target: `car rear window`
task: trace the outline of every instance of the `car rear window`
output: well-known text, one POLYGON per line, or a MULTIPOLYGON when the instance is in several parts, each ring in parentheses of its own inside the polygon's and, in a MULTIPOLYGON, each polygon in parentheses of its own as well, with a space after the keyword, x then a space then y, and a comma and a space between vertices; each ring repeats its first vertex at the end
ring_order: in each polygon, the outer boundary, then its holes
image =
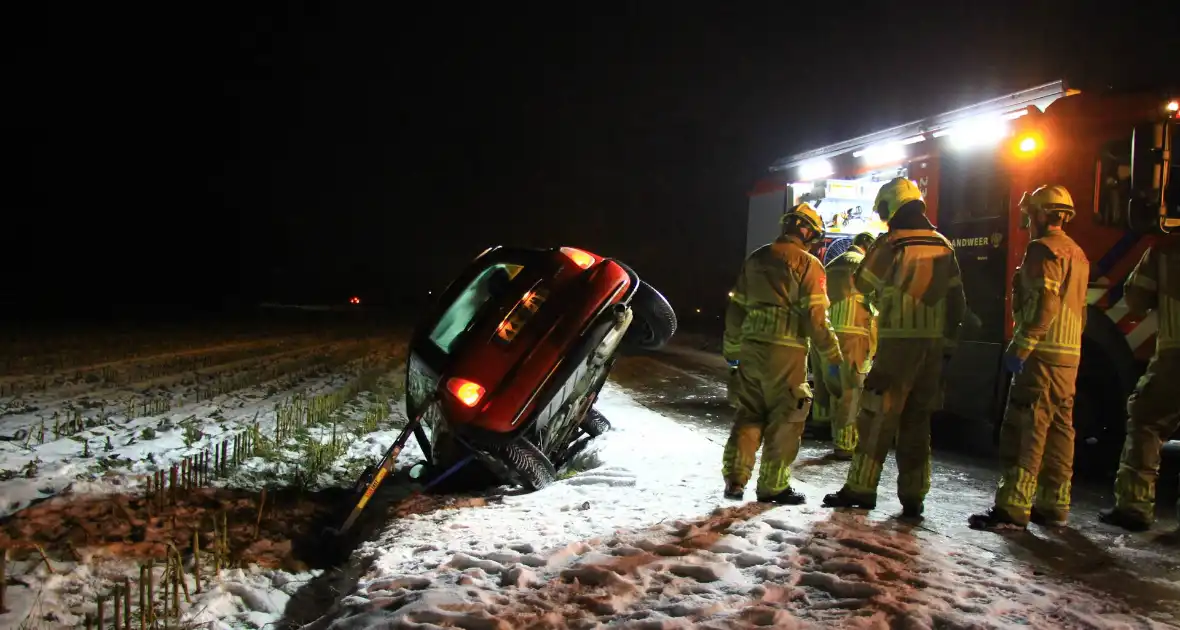
POLYGON ((474 323, 483 306, 491 299, 502 296, 511 282, 522 270, 524 266, 508 263, 498 263, 490 266, 479 274, 459 295, 444 313, 430 335, 431 341, 442 350, 449 354, 459 339, 474 323))

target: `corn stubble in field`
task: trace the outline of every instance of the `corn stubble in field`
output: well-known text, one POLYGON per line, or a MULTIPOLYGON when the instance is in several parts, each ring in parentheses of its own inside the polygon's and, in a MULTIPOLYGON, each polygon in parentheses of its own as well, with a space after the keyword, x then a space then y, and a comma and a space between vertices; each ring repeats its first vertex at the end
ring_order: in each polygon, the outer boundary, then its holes
MULTIPOLYGON (((61 573, 63 566, 89 565, 101 598, 79 602, 70 609, 97 622, 98 599, 105 600, 104 623, 109 627, 115 610, 125 622, 130 614, 149 620, 162 614, 176 616, 201 570, 206 581, 221 567, 254 565, 295 570, 307 568, 298 549, 319 536, 308 528, 333 521, 356 475, 387 445, 372 436, 388 432, 387 443, 405 420, 397 406, 403 396, 405 343, 399 336, 324 341, 320 339, 272 340, 235 350, 213 345, 205 359, 196 349, 163 361, 147 357, 148 367, 121 366, 117 374, 150 374, 151 401, 120 402, 104 399, 106 383, 93 383, 85 395, 43 396, 57 405, 52 415, 29 424, 19 447, 29 461, 21 470, 4 473, 36 478, 39 450, 59 447, 62 440, 78 440, 78 459, 96 459, 88 477, 133 490, 113 494, 91 495, 70 492, 39 502, 0 521, 0 545, 25 575, 61 573), (171 604, 171 613, 146 613, 116 603, 135 590, 134 579, 124 582, 127 562, 139 562, 164 585, 160 610, 171 604), (148 450, 146 464, 103 455, 134 444, 145 446, 170 436, 183 444, 167 452, 148 450), (189 374, 168 374, 166 366, 205 365, 204 372, 220 376, 200 383, 189 374), (149 470, 147 475, 131 473, 132 464, 149 470), (229 358, 233 368, 215 362, 229 358)), ((451 499, 420 499, 400 507, 399 514, 450 507, 451 499)))

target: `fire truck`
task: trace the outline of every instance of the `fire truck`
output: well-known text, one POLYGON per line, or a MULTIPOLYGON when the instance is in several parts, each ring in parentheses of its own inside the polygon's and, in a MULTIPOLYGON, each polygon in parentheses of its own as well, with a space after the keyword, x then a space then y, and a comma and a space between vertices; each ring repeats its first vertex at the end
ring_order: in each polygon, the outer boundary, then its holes
POLYGON ((1011 380, 1001 367, 1002 355, 1012 334, 1011 305, 1012 279, 1029 239, 1021 227, 1018 202, 1023 192, 1045 183, 1066 185, 1074 199, 1078 215, 1064 228, 1085 250, 1091 264, 1087 315, 1074 416, 1079 467, 1094 463, 1109 470, 1117 460, 1125 429, 1126 400, 1153 351, 1158 324, 1154 313, 1141 320, 1133 318, 1123 298, 1124 281, 1154 238, 1180 224, 1180 189, 1169 149, 1178 123, 1177 102, 1166 95, 1079 91, 1058 81, 777 160, 749 194, 747 253, 777 237, 782 212, 805 200, 821 212, 827 233, 821 252, 825 264, 846 249, 852 236, 863 230, 879 234, 887 228, 873 210, 873 199, 880 186, 899 175, 913 180, 924 193, 930 219, 956 248, 970 313, 960 346, 945 375, 942 411, 935 423, 935 435, 969 445, 994 444, 1011 380))

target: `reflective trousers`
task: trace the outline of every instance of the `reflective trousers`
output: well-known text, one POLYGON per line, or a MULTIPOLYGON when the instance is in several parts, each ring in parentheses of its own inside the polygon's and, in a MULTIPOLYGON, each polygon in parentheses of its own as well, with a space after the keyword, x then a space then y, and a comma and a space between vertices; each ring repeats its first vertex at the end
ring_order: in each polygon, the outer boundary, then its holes
POLYGON ((1180 428, 1180 398, 1175 390, 1180 371, 1180 351, 1173 350, 1157 354, 1151 361, 1128 400, 1128 421, 1125 442, 1115 483, 1116 508, 1150 523, 1154 521, 1156 484, 1160 466, 1162 445, 1180 428))
POLYGON ((873 364, 864 384, 857 421, 859 439, 843 491, 859 498, 875 500, 884 460, 895 443, 898 471, 898 496, 904 504, 920 504, 929 490, 931 467, 930 436, 930 421, 941 387, 943 341, 938 339, 887 338, 880 339, 873 364))
POLYGON ((781 493, 790 486, 790 467, 798 454, 805 422, 811 403, 810 390, 806 382, 806 349, 748 341, 741 345, 740 363, 732 388, 736 405, 734 425, 723 453, 723 475, 727 483, 745 486, 752 474, 757 450, 762 446, 762 456, 757 485, 757 496, 768 497, 781 493))
POLYGON ((846 390, 839 396, 833 396, 823 377, 824 361, 813 348, 811 355, 811 363, 814 380, 815 398, 812 410, 812 421, 817 424, 830 424, 834 449, 854 452, 858 439, 856 425, 860 396, 871 362, 871 340, 868 335, 850 334, 837 334, 839 343, 845 361, 855 366, 857 376, 856 387, 846 390))
POLYGON ((1044 362, 1035 351, 1025 363, 1023 371, 1013 377, 1000 434, 1001 479, 996 493, 995 506, 1016 523, 1027 524, 1033 505, 1050 520, 1065 521, 1069 515, 1075 440, 1072 412, 1076 388, 1077 366, 1061 366, 1044 362))

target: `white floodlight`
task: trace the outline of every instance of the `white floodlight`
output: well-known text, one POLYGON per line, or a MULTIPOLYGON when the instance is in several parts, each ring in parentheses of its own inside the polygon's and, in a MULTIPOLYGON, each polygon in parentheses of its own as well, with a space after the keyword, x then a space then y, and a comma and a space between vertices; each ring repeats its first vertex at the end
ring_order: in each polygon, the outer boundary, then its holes
POLYGON ((993 116, 975 117, 946 130, 936 132, 933 136, 938 137, 949 136, 952 146, 957 149, 966 149, 985 146, 993 146, 1009 135, 1010 131, 1007 121, 1004 116, 993 116))
POLYGON ((904 146, 900 141, 887 144, 872 146, 860 151, 854 152, 853 156, 862 158, 867 166, 875 166, 899 161, 905 159, 906 155, 906 151, 904 146))
POLYGON ((834 168, 828 160, 818 159, 803 163, 799 167, 799 175, 800 179, 809 181, 819 179, 830 176, 834 173, 834 168))

